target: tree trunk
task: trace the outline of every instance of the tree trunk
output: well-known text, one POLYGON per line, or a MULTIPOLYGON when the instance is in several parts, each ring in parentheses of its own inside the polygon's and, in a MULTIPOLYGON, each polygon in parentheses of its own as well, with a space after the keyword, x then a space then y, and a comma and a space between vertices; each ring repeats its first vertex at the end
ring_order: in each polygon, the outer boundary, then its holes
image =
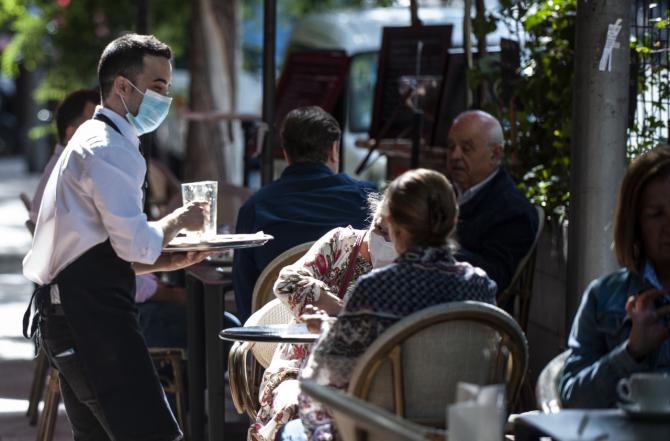
MULTIPOLYGON (((486 33, 481 29, 486 19, 486 9, 484 0, 475 0, 476 14, 476 19, 479 24, 479 29, 477 32, 477 55, 478 60, 477 64, 487 56, 487 50, 486 33)), ((482 81, 477 92, 478 97, 477 99, 479 107, 483 107, 492 100, 491 99, 488 88, 488 81, 482 81)))
MULTIPOLYGON (((193 0, 192 4, 193 10, 191 26, 191 42, 189 54, 190 68, 190 109, 195 112, 219 112, 234 113, 236 108, 237 72, 239 64, 238 14, 239 10, 237 1, 193 0)), ((239 184, 242 179, 242 133, 238 122, 231 122, 211 119, 206 121, 190 121, 188 125, 186 156, 184 167, 184 177, 186 181, 201 180, 223 180, 239 184)))

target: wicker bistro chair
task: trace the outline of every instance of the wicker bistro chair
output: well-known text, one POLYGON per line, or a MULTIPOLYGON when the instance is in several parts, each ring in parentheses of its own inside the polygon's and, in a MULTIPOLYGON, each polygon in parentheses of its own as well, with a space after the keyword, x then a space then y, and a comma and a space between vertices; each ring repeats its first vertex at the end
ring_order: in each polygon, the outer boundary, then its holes
POLYGON ((20 193, 19 197, 27 211, 30 212, 32 204, 32 201, 30 197, 25 192, 21 192, 23 193, 20 193))
MULTIPOLYGON (((232 346, 228 356, 229 380, 231 395, 234 406, 238 413, 247 413, 251 419, 255 419, 258 407, 258 392, 264 369, 269 365, 277 345, 270 343, 236 342, 232 346), (248 358, 250 351, 253 356, 248 358)), ((273 287, 281 269, 288 265, 293 264, 307 252, 314 242, 308 242, 293 247, 278 256, 269 263, 259 277, 254 287, 252 298, 252 316, 246 321, 245 326, 268 324, 282 324, 289 323, 293 316, 289 308, 284 305, 274 296, 273 287)))
POLYGON ((446 407, 455 400, 457 382, 488 384, 505 383, 508 401, 511 405, 517 398, 528 364, 528 350, 526 338, 516 321, 500 308, 480 302, 467 301, 442 304, 424 309, 403 319, 384 332, 366 351, 360 358, 353 371, 348 391, 350 395, 369 401, 414 423, 435 428, 446 428, 446 407))
POLYGON ((392 441, 407 441, 446 440, 446 430, 427 428, 411 422, 368 402, 349 396, 334 388, 322 385, 310 380, 302 380, 301 385, 302 392, 320 402, 331 410, 340 436, 343 441, 373 441, 377 440, 392 441))
POLYGON ((533 287, 537 246, 540 237, 545 223, 545 215, 544 210, 540 207, 536 207, 538 218, 538 229, 533 242, 527 253, 520 261, 514 274, 510 285, 503 291, 498 294, 497 299, 498 305, 505 305, 512 301, 518 301, 516 317, 524 332, 527 331, 533 287))
MULTIPOLYGON (((258 393, 263 372, 269 365, 277 345, 276 343, 245 342, 235 342, 230 351, 228 360, 229 372, 229 381, 231 396, 235 408, 239 414, 246 413, 250 418, 255 419, 258 407, 258 393), (252 356, 250 360, 248 356, 250 352, 252 356)), ((293 316, 289 308, 278 299, 274 299, 253 314, 244 325, 250 326, 288 323, 293 316)))
POLYGON ((544 368, 541 372, 538 378, 535 391, 536 395, 537 405, 544 413, 557 413, 563 408, 560 398, 559 384, 562 376, 565 363, 570 353, 570 350, 566 350, 551 360, 544 368))
MULTIPOLYGON (((26 414, 29 419, 29 425, 34 426, 38 421, 38 408, 44 392, 45 380, 49 371, 49 366, 47 358, 42 348, 35 359, 35 367, 31 387, 29 394, 28 407, 26 414)), ((26 227, 32 236, 34 235, 35 224, 29 219, 24 222, 26 227)), ((21 193, 21 200, 25 205, 27 201, 26 209, 30 210, 30 200, 25 193, 21 193)))

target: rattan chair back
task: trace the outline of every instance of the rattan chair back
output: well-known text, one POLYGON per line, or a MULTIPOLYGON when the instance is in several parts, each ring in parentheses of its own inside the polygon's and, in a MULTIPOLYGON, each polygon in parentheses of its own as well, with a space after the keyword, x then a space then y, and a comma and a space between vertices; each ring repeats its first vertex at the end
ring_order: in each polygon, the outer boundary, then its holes
POLYGON ((446 426, 446 406, 454 401, 458 381, 479 384, 506 384, 508 403, 513 403, 518 395, 528 365, 528 350, 525 335, 515 320, 503 310, 495 306, 479 302, 467 301, 448 303, 426 308, 403 319, 384 332, 364 353, 355 366, 349 386, 349 393, 364 400, 369 401, 401 417, 422 425, 442 428, 446 426))

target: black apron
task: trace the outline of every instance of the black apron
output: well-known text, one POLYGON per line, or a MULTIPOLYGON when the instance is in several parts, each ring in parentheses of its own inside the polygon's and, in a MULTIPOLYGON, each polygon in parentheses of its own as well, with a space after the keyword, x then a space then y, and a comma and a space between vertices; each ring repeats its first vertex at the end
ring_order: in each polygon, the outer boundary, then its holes
POLYGON ((58 286, 63 310, 75 341, 75 347, 87 377, 109 426, 118 440, 170 439, 177 436, 180 432, 176 421, 170 410, 139 327, 137 309, 134 301, 135 275, 130 263, 119 258, 108 240, 87 251, 59 274, 55 281, 58 286))
MULTIPOLYGON (((135 285, 135 274, 130 263, 119 258, 108 239, 90 249, 61 271, 52 283, 58 285, 62 309, 75 342, 75 348, 80 359, 86 376, 101 408, 107 423, 113 433, 113 438, 120 441, 175 439, 181 435, 179 427, 170 410, 143 337, 139 328, 137 308, 134 301, 135 285)), ((103 115, 97 114, 94 118, 102 120, 118 132, 117 127, 103 115)), ((43 293, 48 295, 49 289, 42 289, 43 293)))

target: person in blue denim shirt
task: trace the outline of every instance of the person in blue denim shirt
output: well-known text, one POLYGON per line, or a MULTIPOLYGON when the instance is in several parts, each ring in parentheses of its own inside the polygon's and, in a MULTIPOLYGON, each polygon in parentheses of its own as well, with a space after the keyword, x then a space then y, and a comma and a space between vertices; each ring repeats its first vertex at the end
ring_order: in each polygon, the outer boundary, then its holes
POLYGON ((623 268, 611 274, 593 281, 586 290, 574 321, 568 344, 571 352, 566 362, 560 385, 561 399, 565 407, 600 408, 614 407, 617 400, 616 387, 619 380, 637 372, 670 372, 670 266, 670 165, 670 147, 662 146, 640 156, 629 166, 621 187, 615 212, 614 247, 617 258, 623 268))

